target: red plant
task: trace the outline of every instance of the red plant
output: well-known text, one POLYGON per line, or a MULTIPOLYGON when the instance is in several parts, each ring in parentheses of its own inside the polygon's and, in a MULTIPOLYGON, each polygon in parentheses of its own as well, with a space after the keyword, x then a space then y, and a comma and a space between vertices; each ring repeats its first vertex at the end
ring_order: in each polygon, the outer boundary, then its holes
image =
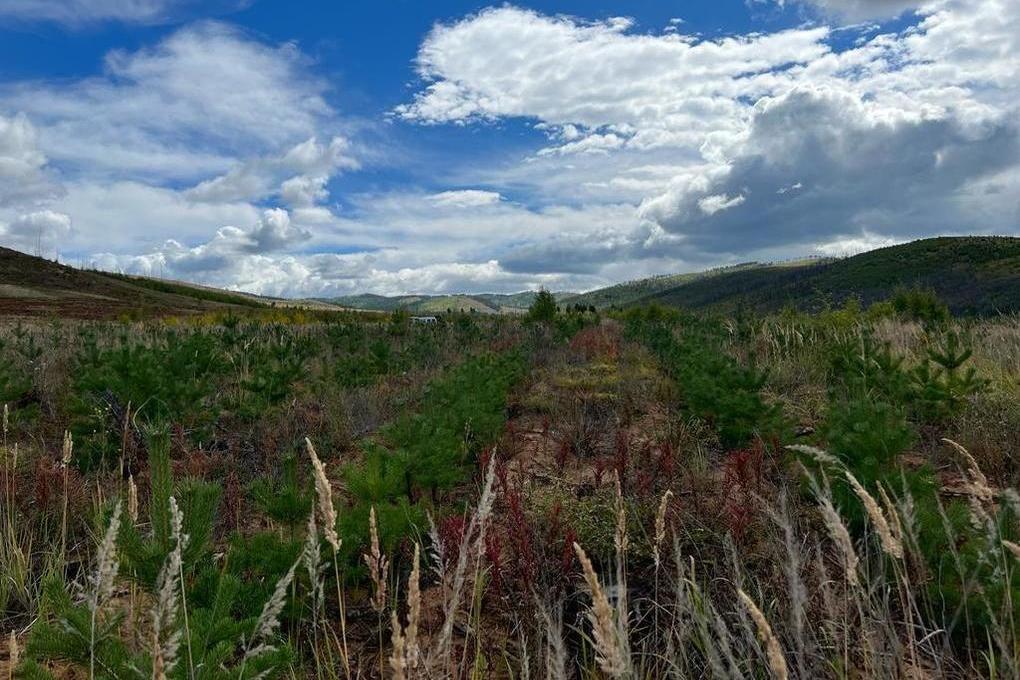
POLYGON ((728 525, 735 538, 741 539, 752 522, 756 513, 755 496, 761 494, 763 479, 764 448, 760 440, 756 440, 750 448, 731 451, 724 462, 723 492, 724 496, 723 506, 728 525))
MULTIPOLYGON (((441 520, 437 528, 439 539, 443 552, 447 559, 458 554, 463 539, 466 526, 465 519, 462 515, 452 515, 442 520, 441 520)), ((444 569, 450 565, 443 565, 444 569)))
POLYGON ((556 451, 555 460, 558 471, 562 474, 572 451, 572 447, 569 441, 565 440, 560 442, 560 444, 556 451))
POLYGON ((619 347, 620 341, 619 334, 616 328, 608 325, 601 325, 582 329, 576 333, 570 342, 570 349, 584 356, 588 360, 599 358, 614 360, 619 356, 619 347))
POLYGON ((499 535, 495 532, 488 532, 485 536, 485 543, 484 547, 486 560, 490 566, 490 575, 491 577, 490 586, 499 596, 504 594, 501 563, 502 545, 499 535))
POLYGON ((595 460, 593 464, 594 480, 594 485, 596 489, 601 488, 605 473, 610 469, 614 468, 614 459, 600 458, 595 460))
POLYGON ((675 472, 675 450, 671 442, 667 441, 661 444, 659 448, 660 453, 657 461, 656 466, 661 475, 667 479, 672 478, 675 472))

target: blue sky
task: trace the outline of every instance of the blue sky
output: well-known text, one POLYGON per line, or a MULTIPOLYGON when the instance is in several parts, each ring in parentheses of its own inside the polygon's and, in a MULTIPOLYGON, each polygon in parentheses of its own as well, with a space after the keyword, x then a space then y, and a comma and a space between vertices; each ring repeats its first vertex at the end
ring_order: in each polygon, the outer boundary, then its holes
POLYGON ((759 0, 708 2, 556 2, 501 4, 399 0, 375 3, 161 0, 0 0, 0 244, 72 262, 287 296, 376 293, 513 291, 543 287, 580 290, 656 273, 691 270, 738 261, 853 252, 918 237, 947 233, 1015 233, 1020 222, 1019 90, 1020 10, 1012 0, 759 0))

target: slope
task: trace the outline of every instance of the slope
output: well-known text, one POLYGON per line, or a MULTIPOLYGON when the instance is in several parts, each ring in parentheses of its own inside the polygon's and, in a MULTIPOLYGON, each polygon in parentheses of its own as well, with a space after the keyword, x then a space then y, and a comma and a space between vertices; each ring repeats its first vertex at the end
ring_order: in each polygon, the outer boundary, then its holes
POLYGON ((880 249, 843 259, 796 267, 764 266, 696 279, 642 298, 640 302, 652 302, 695 309, 702 308, 734 309, 740 307, 758 311, 776 311, 786 306, 815 311, 830 305, 841 305, 847 298, 856 297, 866 304, 891 297, 898 288, 917 286, 934 290, 947 304, 954 313, 987 315, 995 313, 1020 311, 1020 237, 938 237, 880 249))
POLYGON ((87 319, 115 318, 122 315, 151 316, 251 307, 266 307, 263 303, 224 291, 205 289, 151 279, 80 270, 48 260, 0 247, 0 316, 34 317, 40 316, 87 319))

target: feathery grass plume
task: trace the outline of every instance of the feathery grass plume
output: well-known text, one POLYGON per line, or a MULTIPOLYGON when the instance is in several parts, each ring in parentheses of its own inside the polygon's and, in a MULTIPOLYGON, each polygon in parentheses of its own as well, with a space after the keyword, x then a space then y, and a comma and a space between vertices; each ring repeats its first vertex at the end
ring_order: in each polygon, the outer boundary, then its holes
MULTIPOLYGON (((489 461, 479 502, 463 533, 452 578, 448 578, 442 573, 444 587, 444 624, 435 640, 428 660, 429 664, 445 663, 450 657, 450 649, 453 631, 465 584, 472 536, 476 536, 476 554, 480 557, 484 551, 485 525, 492 508, 494 498, 495 464, 495 454, 489 461)), ((434 523, 431 528, 434 539, 436 535, 434 523)))
POLYGON ((480 557, 483 553, 485 546, 485 536, 487 525, 487 521, 491 513, 494 501, 493 487, 495 476, 495 464, 496 456, 493 450, 487 470, 482 492, 473 521, 478 532, 477 541, 477 552, 480 557))
POLYGON ((309 515, 307 526, 306 537, 300 558, 305 567, 312 590, 312 598, 314 614, 318 616, 318 610, 323 598, 323 588, 321 575, 322 569, 318 528, 317 528, 314 509, 309 515))
POLYGON ((882 510, 874 498, 859 482, 849 470, 845 470, 845 475, 855 493, 861 501, 879 536, 881 545, 885 553, 899 560, 903 557, 902 545, 893 534, 882 510))
POLYGON ((70 432, 65 430, 64 434, 61 460, 62 460, 63 493, 62 502, 61 529, 61 549, 60 556, 61 560, 65 560, 67 531, 68 511, 68 470, 71 460, 73 448, 73 442, 70 432))
POLYGON ((673 495, 672 490, 666 490, 660 501, 655 521, 655 537, 653 549, 653 556, 656 569, 660 567, 660 548, 666 533, 666 515, 669 502, 673 495))
POLYGON ((313 467, 317 502, 323 526, 323 532, 327 541, 333 549, 334 553, 339 551, 341 544, 341 540, 336 529, 337 517, 332 496, 332 488, 325 471, 324 465, 319 458, 311 441, 306 437, 305 442, 313 467))
POLYGON ((416 541, 414 550, 413 565, 408 584, 408 622, 406 630, 406 651, 409 667, 414 669, 417 665, 419 656, 419 648, 418 635, 421 613, 420 566, 420 546, 416 541))
POLYGON ((765 645, 768 664, 773 676, 777 680, 788 680, 788 670, 781 646, 768 621, 762 612, 754 602, 742 589, 738 589, 737 593, 755 624, 761 641, 765 645))
POLYGON ((767 512, 782 531, 786 556, 783 567, 789 598, 789 614, 791 633, 794 644, 794 654, 798 670, 801 675, 806 675, 807 651, 808 645, 811 641, 805 629, 805 625, 808 597, 807 589, 801 575, 803 566, 801 548, 798 542, 794 524, 790 513, 786 489, 782 488, 779 498, 778 510, 766 504, 767 512))
POLYGON ((12 629, 9 633, 8 645, 9 661, 9 680, 13 680, 16 669, 19 663, 20 652, 15 631, 12 629))
POLYGON ((89 641, 90 677, 95 678, 95 638, 97 621, 101 608, 112 597, 116 578, 119 569, 119 565, 116 553, 116 541, 119 531, 122 506, 119 500, 115 507, 97 555, 95 572, 90 576, 92 588, 85 598, 90 611, 90 637, 89 641))
POLYGON ((387 576, 388 570, 388 560, 382 553, 380 547, 375 509, 373 505, 370 510, 369 522, 370 534, 370 552, 363 555, 363 559, 369 570, 374 589, 372 601, 373 607, 377 613, 381 613, 386 607, 387 576))
POLYGON ((566 646, 563 639, 563 626, 562 605, 557 605, 555 613, 551 612, 547 604, 535 595, 536 603, 541 619, 545 634, 545 676, 547 680, 566 680, 567 655, 566 646))
POLYGON ((809 455, 821 464, 835 466, 841 466, 841 462, 836 457, 824 450, 820 448, 808 445, 800 444, 794 444, 785 446, 786 449, 809 455))
POLYGON ((62 456, 61 460, 63 465, 66 466, 71 463, 73 448, 73 442, 71 433, 65 430, 63 439, 62 450, 62 456))
POLYGON ((138 513, 139 511, 137 486, 134 480, 133 475, 129 475, 128 484, 128 515, 133 525, 136 524, 138 520, 138 513))
POLYGON ((616 575, 618 623, 620 628, 619 641, 629 657, 629 650, 627 646, 629 639, 627 632, 629 621, 629 606, 627 594, 626 564, 629 541, 627 527, 626 507, 622 491, 622 486, 619 472, 617 472, 615 482, 617 523, 614 539, 616 551, 616 575))
POLYGON ((114 584, 119 568, 119 564, 116 552, 116 542, 120 526, 122 505, 119 500, 115 507, 96 558, 96 568, 90 579, 92 587, 87 599, 90 608, 94 612, 99 610, 113 595, 114 584))
POLYGON ((948 438, 942 438, 942 441, 950 445, 961 457, 966 465, 966 470, 969 478, 968 491, 982 502, 989 502, 994 498, 994 493, 991 488, 986 477, 971 454, 962 445, 948 438))
MULTIPOLYGON (((269 643, 280 623, 280 615, 285 604, 287 591, 293 579, 301 557, 291 565, 286 574, 279 579, 270 598, 264 605, 255 625, 252 636, 247 645, 244 657, 244 662, 268 652, 274 651, 275 647, 269 643)), ((242 677, 244 665, 242 665, 242 677)))
POLYGON ((848 530, 844 524, 841 516, 832 504, 831 495, 826 475, 822 472, 822 477, 825 482, 824 486, 819 485, 817 478, 802 464, 798 463, 802 473, 807 479, 813 494, 818 502, 823 521, 832 541, 836 544, 843 559, 844 578, 850 585, 855 586, 860 585, 857 571, 859 560, 848 530))
POLYGON ((396 611, 391 611, 391 654, 389 660, 389 664, 393 672, 393 676, 394 680, 405 680, 407 676, 407 665, 406 642, 404 634, 396 611))
POLYGON ((1014 542, 1007 540, 1002 540, 1002 545, 1012 554, 1015 559, 1020 560, 1020 545, 1014 542))
POLYGON ((168 555, 157 577, 156 586, 157 597, 152 612, 153 662, 153 678, 164 678, 176 667, 181 635, 181 631, 177 627, 179 574, 182 568, 183 552, 186 548, 189 540, 188 535, 183 533, 183 517, 175 498, 171 496, 169 500, 171 519, 171 537, 175 546, 168 555))
POLYGON ((889 520, 889 525, 896 542, 902 546, 904 542, 905 534, 897 507, 893 502, 881 482, 878 482, 877 485, 880 497, 889 520))
POLYGON ((597 662, 602 670, 611 677, 622 677, 629 672, 629 660, 623 653, 613 609, 588 556, 580 545, 574 541, 573 546, 582 568, 592 601, 592 605, 587 615, 592 625, 597 662))

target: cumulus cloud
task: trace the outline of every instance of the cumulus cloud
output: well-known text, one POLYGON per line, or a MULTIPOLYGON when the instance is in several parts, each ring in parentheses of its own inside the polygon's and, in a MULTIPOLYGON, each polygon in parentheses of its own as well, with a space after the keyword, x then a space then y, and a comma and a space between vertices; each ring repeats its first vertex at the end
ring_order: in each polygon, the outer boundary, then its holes
POLYGON ((24 114, 19 114, 9 118, 0 114, 0 206, 9 205, 36 200, 52 194, 55 188, 44 172, 47 159, 38 147, 37 133, 34 127, 24 114))
POLYGON ((252 248, 255 252, 266 252, 279 250, 309 239, 311 235, 308 231, 291 224, 290 218, 287 212, 281 209, 271 209, 265 211, 262 217, 250 234, 253 243, 252 248))
POLYGON ((739 123, 740 104, 735 99, 763 92, 768 86, 759 76, 780 68, 805 63, 829 53, 826 27, 705 40, 669 33, 654 35, 630 33, 631 22, 615 19, 591 23, 567 17, 551 17, 515 7, 489 9, 455 23, 437 25, 423 43, 417 58, 419 74, 428 83, 411 103, 397 108, 397 114, 408 120, 427 123, 460 122, 511 116, 535 117, 567 144, 562 151, 607 151, 627 145, 643 148, 697 141, 705 134, 720 128, 731 129, 739 123))
MULTIPOLYGON (((438 25, 423 43, 417 62, 424 84, 412 101, 396 111, 406 119, 427 124, 521 117, 535 120, 550 142, 519 170, 504 174, 519 185, 530 173, 533 191, 606 196, 639 202, 640 226, 620 226, 595 235, 562 234, 546 240, 531 239, 500 260, 504 266, 520 271, 607 271, 606 263, 660 258, 702 262, 767 252, 794 255, 816 248, 829 249, 942 233, 1016 231, 1019 156, 1017 121, 1020 115, 1020 6, 1008 0, 933 0, 918 4, 916 23, 899 33, 863 32, 853 46, 836 52, 825 27, 707 40, 679 34, 677 29, 637 34, 627 22, 590 22, 510 7, 487 10, 454 23, 438 25), (491 49, 504 41, 514 49, 491 49)), ((818 0, 843 14, 897 12, 906 2, 818 0)))
MULTIPOLYGON (((766 247, 774 243, 802 243, 870 229, 886 235, 914 236, 929 230, 956 230, 969 219, 956 203, 956 194, 969 183, 1017 162, 1020 157, 1020 130, 1005 121, 979 129, 968 129, 955 119, 889 120, 852 95, 822 87, 799 89, 757 102, 747 138, 737 149, 725 175, 703 187, 680 186, 646 202, 642 215, 685 237, 685 246, 719 252, 742 248, 766 247), (783 189, 801 184, 794 192, 783 189)), ((1007 227, 1009 215, 1002 215, 998 223, 970 226, 991 229, 1007 227)))
POLYGON ((185 193, 190 200, 213 202, 244 200, 259 200, 278 193, 283 200, 296 207, 307 207, 326 197, 324 186, 331 176, 343 170, 355 169, 360 165, 348 152, 350 144, 345 137, 335 136, 327 143, 322 144, 314 137, 295 145, 281 153, 242 162, 226 173, 201 182, 185 193))
POLYGON ((327 84, 309 74, 307 58, 292 44, 272 45, 254 40, 237 29, 221 23, 203 22, 178 30, 154 46, 131 52, 116 50, 106 56, 103 74, 69 83, 28 81, 0 86, 0 107, 25 112, 37 129, 40 148, 53 162, 65 164, 72 170, 129 179, 184 180, 225 172, 237 165, 237 158, 279 152, 302 140, 314 138, 336 115, 323 97, 327 84))
POLYGON ((41 255, 50 253, 61 246, 71 234, 71 219, 69 215, 48 210, 42 210, 20 215, 8 224, 0 223, 0 244, 23 251, 41 255))

